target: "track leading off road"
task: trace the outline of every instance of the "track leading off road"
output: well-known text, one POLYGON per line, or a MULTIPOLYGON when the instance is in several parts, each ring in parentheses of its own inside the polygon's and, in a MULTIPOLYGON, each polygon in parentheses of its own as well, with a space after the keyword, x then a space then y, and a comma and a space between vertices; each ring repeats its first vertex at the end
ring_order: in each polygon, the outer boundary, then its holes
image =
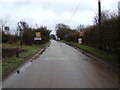
POLYGON ((3 82, 3 88, 113 88, 117 87, 118 75, 113 72, 109 70, 107 66, 83 54, 72 47, 69 46, 63 43, 52 40, 51 43, 50 47, 48 47, 42 55, 31 62, 29 62, 22 67, 19 74, 15 73, 15 74, 11 76, 3 82))

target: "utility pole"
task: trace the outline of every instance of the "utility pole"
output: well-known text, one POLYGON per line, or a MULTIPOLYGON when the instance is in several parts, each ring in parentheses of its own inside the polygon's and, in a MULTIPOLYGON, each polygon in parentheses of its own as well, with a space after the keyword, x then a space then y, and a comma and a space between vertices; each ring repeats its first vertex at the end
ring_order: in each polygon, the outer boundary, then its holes
POLYGON ((99 26, 99 48, 101 51, 102 47, 102 42, 101 37, 102 37, 101 24, 101 2, 102 1, 98 0, 98 16, 99 20, 98 18, 99 26))
POLYGON ((98 11, 99 21, 99 25, 101 25, 101 4, 100 0, 98 0, 98 11))
MULTIPOLYGON (((120 0, 118 3, 118 32, 120 35, 120 0)), ((119 55, 120 57, 120 52, 119 55)), ((118 51, 120 51, 119 49, 118 51)), ((120 36, 119 37, 120 39, 120 36)), ((119 46, 120 46, 120 45, 119 44, 119 46)))
MULTIPOLYGON (((118 19, 118 32, 120 35, 120 25, 119 27, 120 23, 120 0, 118 3, 118 16, 119 14, 118 19)), ((120 60, 118 62, 118 71, 120 71, 120 60)), ((120 49, 118 48, 117 51, 120 59, 120 50, 120 49)), ((118 88, 120 88, 120 78, 117 79, 119 79, 118 82, 118 88)), ((118 72, 118 76, 120 76, 120 72, 118 72)), ((120 37, 119 35, 118 40, 120 37)), ((119 48, 120 45, 118 46, 119 48)))

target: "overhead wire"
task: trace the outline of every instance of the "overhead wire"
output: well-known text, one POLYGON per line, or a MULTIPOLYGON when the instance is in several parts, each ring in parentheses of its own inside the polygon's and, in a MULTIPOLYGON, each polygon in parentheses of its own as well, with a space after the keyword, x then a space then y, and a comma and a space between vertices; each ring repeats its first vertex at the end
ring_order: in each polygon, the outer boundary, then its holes
POLYGON ((69 21, 69 24, 71 22, 76 13, 79 8, 80 4, 80 2, 79 2, 72 16, 69 21))

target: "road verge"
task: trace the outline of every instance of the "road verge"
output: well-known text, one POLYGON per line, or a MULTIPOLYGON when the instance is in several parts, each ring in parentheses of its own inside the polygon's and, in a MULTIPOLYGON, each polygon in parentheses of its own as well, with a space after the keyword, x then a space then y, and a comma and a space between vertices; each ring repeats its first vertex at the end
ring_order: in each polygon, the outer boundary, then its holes
MULTIPOLYGON (((13 56, 15 57, 9 57, 11 58, 7 57, 9 58, 4 58, 2 61, 2 81, 13 74, 17 71, 19 70, 19 68, 29 61, 33 60, 37 55, 42 53, 44 50, 45 52, 45 50, 50 44, 50 42, 40 45, 33 45, 31 46, 23 45, 22 49, 28 50, 26 51, 28 52, 20 53, 19 57, 13 56)), ((16 48, 15 46, 14 48, 16 48)))

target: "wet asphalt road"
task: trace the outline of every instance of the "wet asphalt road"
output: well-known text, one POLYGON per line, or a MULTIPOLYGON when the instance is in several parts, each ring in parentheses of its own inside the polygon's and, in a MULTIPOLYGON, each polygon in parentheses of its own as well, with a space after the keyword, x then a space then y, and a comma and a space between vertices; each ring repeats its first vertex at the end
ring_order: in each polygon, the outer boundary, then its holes
POLYGON ((3 82, 3 88, 113 88, 117 87, 117 82, 118 78, 117 74, 108 69, 108 67, 97 61, 83 54, 72 47, 69 46, 63 43, 54 41, 51 41, 51 45, 45 51, 41 56, 31 62, 29 62, 22 67, 19 74, 15 73, 15 74, 11 76, 3 82))

